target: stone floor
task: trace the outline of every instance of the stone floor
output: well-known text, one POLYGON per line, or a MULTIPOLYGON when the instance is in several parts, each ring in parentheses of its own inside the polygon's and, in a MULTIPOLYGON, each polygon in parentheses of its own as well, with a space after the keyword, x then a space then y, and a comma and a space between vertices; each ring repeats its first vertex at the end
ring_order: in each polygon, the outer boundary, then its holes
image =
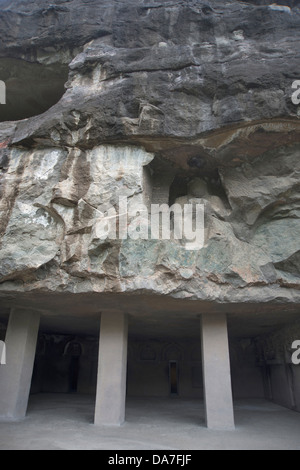
POLYGON ((196 400, 168 399, 128 399, 126 411, 126 423, 119 427, 97 427, 93 425, 94 398, 86 395, 38 394, 30 397, 27 416, 23 421, 0 423, 0 449, 22 450, 57 449, 144 450, 242 449, 300 449, 300 414, 263 400, 242 400, 235 403, 236 430, 225 432, 212 431, 205 428, 203 404, 196 400))

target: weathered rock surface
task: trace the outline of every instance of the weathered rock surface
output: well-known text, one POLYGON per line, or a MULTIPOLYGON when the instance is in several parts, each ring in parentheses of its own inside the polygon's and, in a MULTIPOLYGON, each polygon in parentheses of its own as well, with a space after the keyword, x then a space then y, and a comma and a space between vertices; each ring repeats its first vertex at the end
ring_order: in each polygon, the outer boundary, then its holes
POLYGON ((147 292, 222 302, 300 301, 300 110, 291 100, 293 82, 299 78, 299 47, 300 11, 295 0, 276 7, 269 2, 207 1, 101 1, 57 0, 51 4, 43 1, 3 1, 0 6, 0 55, 5 59, 24 60, 33 64, 69 64, 69 76, 64 94, 58 103, 42 114, 28 119, 0 124, 0 294, 31 291, 108 292, 147 292), (121 219, 120 198, 127 198, 128 226, 132 231, 145 230, 145 220, 137 210, 143 204, 196 200, 205 206, 205 244, 200 250, 187 250, 181 240, 131 239, 104 239, 104 220, 114 220, 118 228, 121 219), (199 181, 206 182, 207 191, 202 191, 199 181))

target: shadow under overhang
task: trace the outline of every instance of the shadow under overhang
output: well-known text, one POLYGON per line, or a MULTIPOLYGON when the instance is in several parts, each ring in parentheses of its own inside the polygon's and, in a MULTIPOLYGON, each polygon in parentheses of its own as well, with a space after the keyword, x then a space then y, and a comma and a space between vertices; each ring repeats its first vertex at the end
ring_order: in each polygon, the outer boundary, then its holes
POLYGON ((300 305, 293 303, 221 303, 197 300, 179 299, 164 295, 137 295, 117 293, 88 293, 77 294, 56 292, 47 294, 35 293, 27 293, 1 299, 0 304, 0 320, 5 324, 8 319, 10 308, 17 308, 25 311, 32 310, 41 312, 40 331, 46 333, 88 335, 99 335, 101 313, 126 313, 129 317, 129 333, 131 337, 148 338, 195 338, 200 337, 200 320, 201 314, 212 314, 223 313, 227 315, 229 336, 239 338, 247 338, 269 333, 300 319, 300 305))

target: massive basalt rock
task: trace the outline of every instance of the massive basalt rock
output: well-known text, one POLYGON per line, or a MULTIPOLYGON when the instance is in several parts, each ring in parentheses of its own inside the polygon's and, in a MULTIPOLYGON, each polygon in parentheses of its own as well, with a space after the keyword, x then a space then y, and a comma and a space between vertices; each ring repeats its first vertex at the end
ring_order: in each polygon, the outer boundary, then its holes
POLYGON ((5 64, 26 62, 27 78, 40 66, 69 66, 69 75, 62 98, 43 114, 23 120, 0 123, 0 290, 1 294, 32 291, 109 292, 147 292, 223 302, 299 301, 300 274, 300 108, 292 102, 292 83, 299 78, 299 49, 300 11, 295 0, 275 5, 270 2, 176 1, 109 0, 64 0, 31 2, 7 0, 0 5, 0 54, 5 64), (112 207, 120 217, 119 199, 127 198, 128 224, 133 230, 144 221, 138 211, 141 204, 199 201, 205 206, 205 244, 200 250, 187 250, 181 240, 125 239, 104 239, 103 224, 112 207))

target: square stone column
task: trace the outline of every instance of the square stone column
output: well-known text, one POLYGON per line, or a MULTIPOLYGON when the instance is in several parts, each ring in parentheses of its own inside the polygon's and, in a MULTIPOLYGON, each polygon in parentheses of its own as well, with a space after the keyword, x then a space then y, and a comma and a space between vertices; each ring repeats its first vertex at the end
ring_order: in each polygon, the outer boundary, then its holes
POLYGON ((27 408, 32 376, 40 318, 40 314, 36 312, 26 311, 13 309, 10 314, 5 340, 6 350, 6 364, 0 366, 0 419, 7 420, 17 420, 25 417, 27 408))
POLYGON ((227 327, 227 320, 225 314, 203 314, 201 321, 202 351, 203 374, 204 390, 204 399, 206 419, 206 424, 209 429, 218 430, 234 430, 234 424, 233 401, 232 396, 230 366, 227 327))
POLYGON ((97 425, 118 425, 123 424, 125 417, 126 382, 127 364, 127 350, 128 322, 127 315, 120 313, 102 313, 101 317, 98 368, 97 387, 95 413, 94 423, 97 425))

